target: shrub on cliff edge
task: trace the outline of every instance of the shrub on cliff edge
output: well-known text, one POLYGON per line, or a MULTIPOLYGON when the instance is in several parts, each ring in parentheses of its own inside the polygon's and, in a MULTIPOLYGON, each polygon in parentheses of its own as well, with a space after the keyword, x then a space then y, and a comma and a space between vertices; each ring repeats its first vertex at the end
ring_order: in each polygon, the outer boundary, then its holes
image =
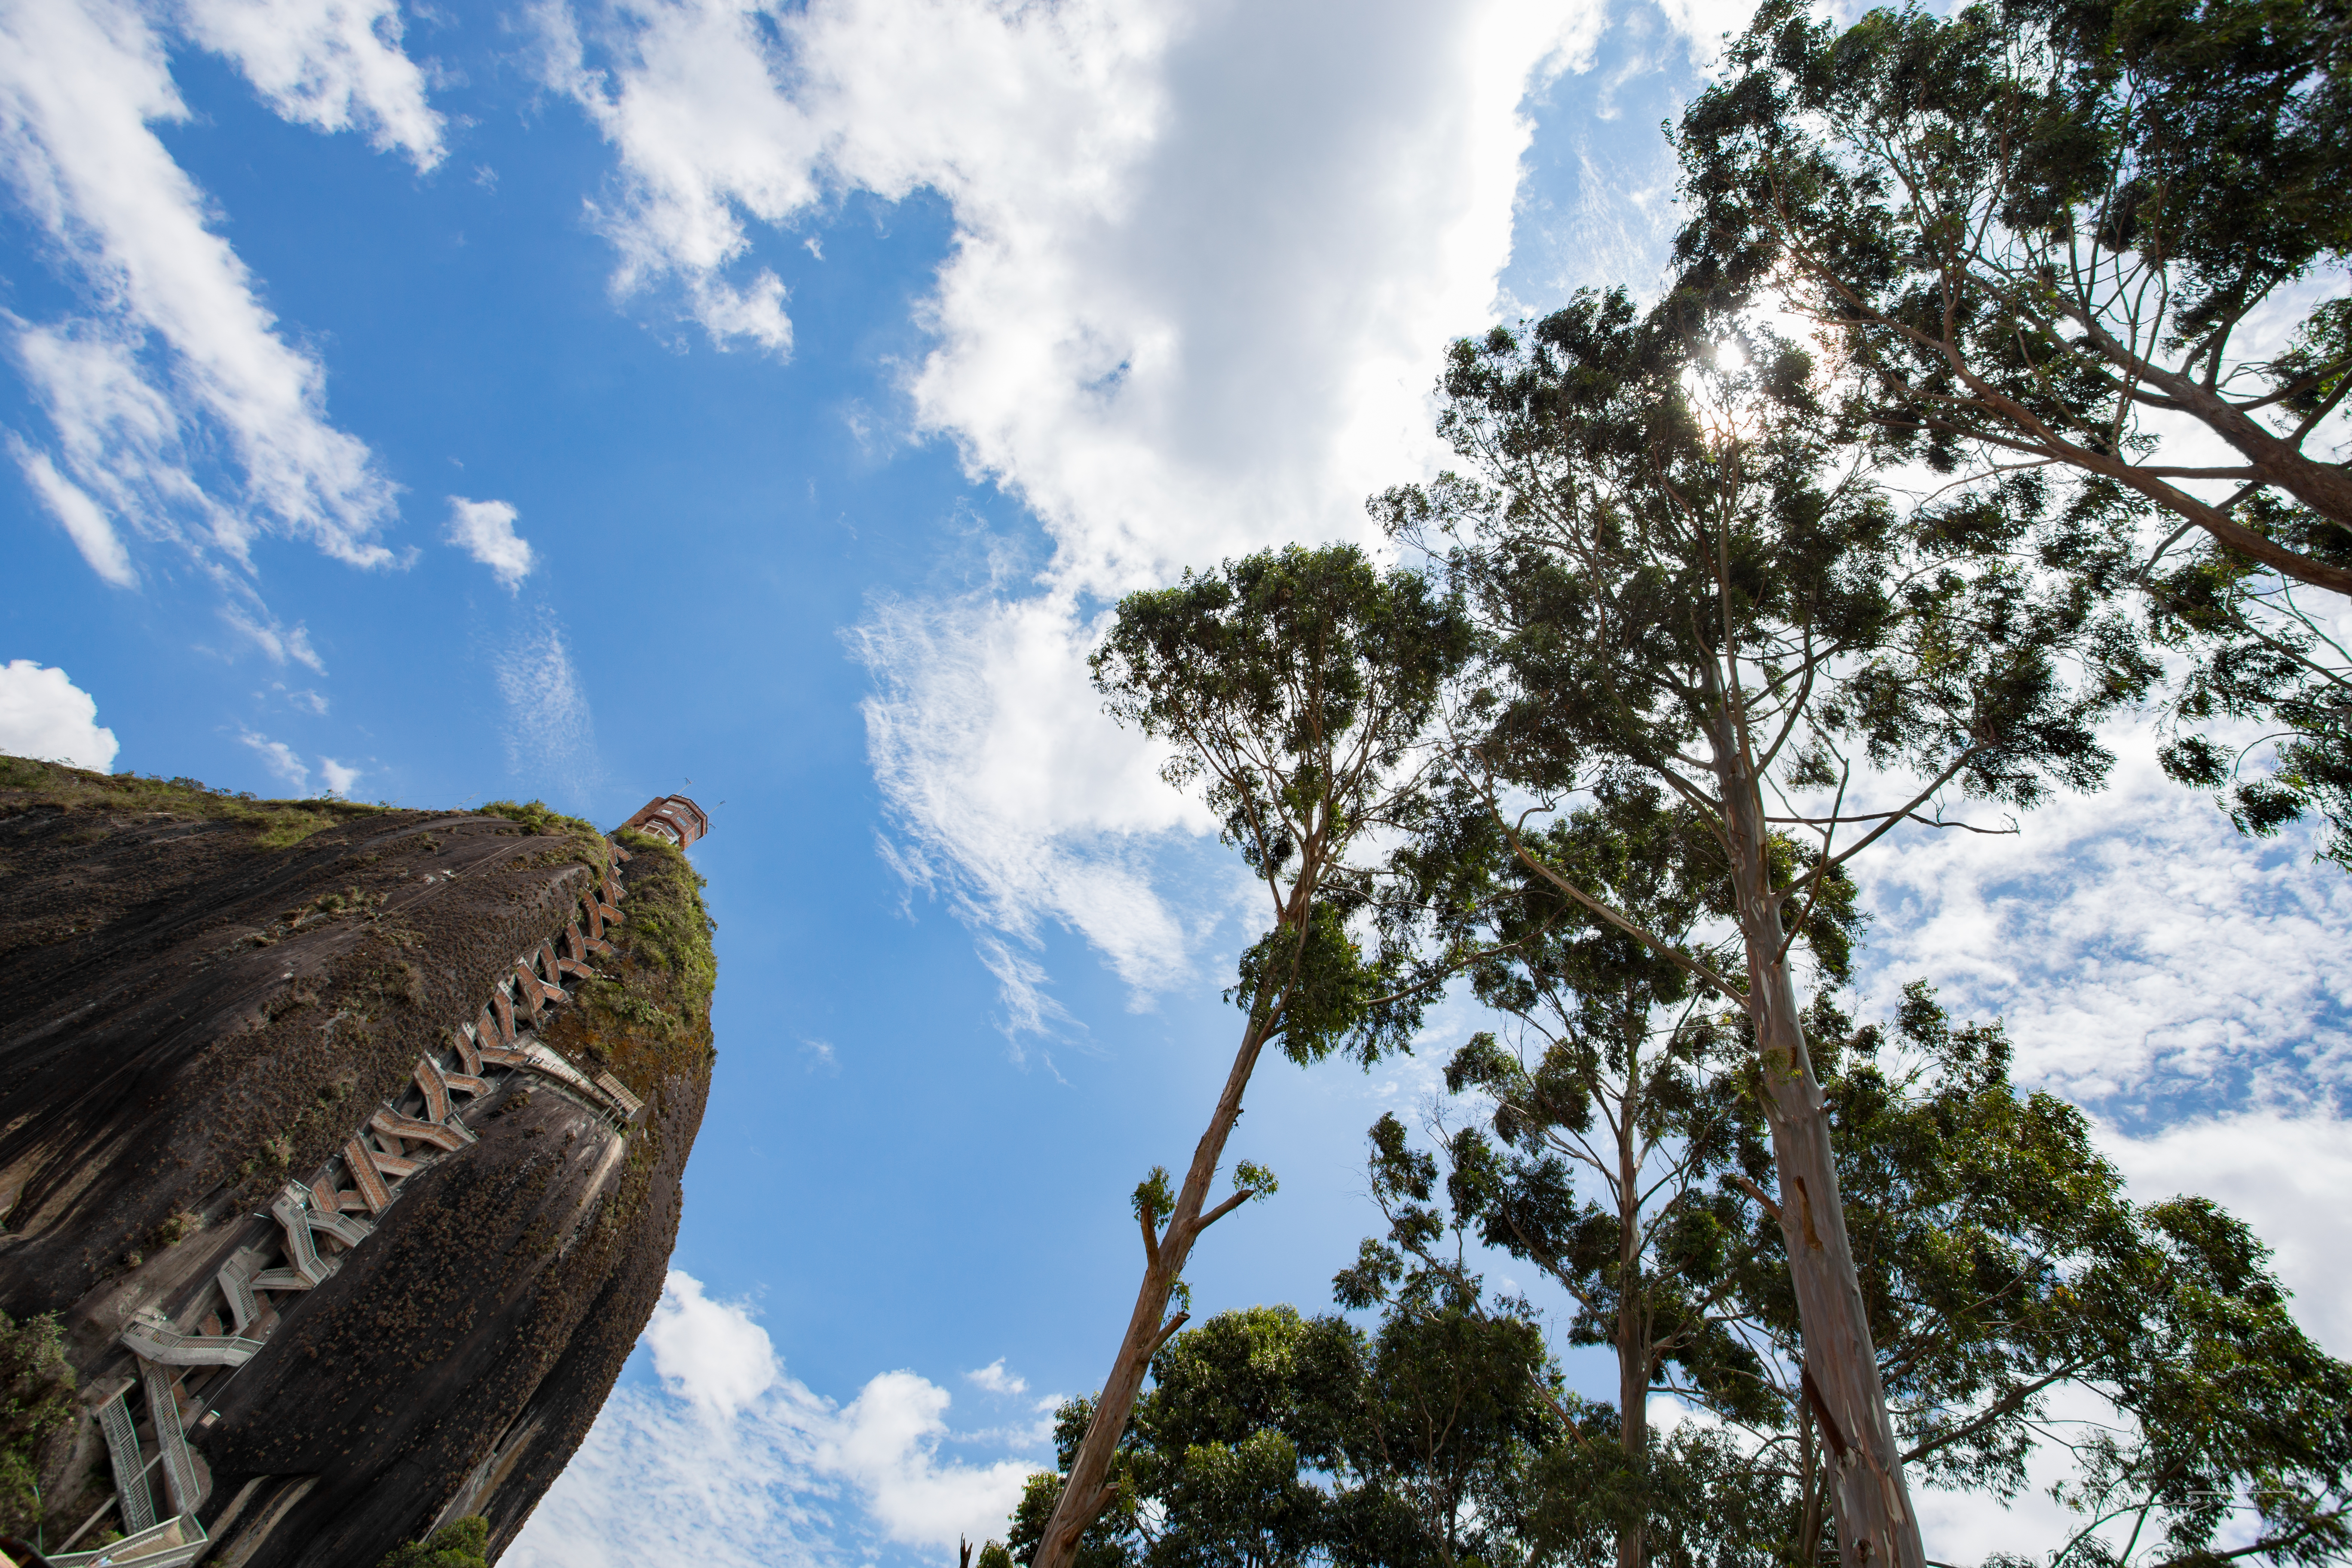
POLYGON ((425 1542, 404 1544, 383 1559, 378 1568, 488 1568, 487 1547, 488 1525, 485 1517, 470 1516, 457 1520, 433 1532, 425 1542))
POLYGON ((0 1533, 30 1534, 39 1523, 42 1512, 37 1486, 41 1450, 53 1436, 72 1431, 77 1414, 73 1397, 74 1373, 66 1363, 57 1320, 53 1314, 33 1317, 19 1324, 0 1312, 0 1533))

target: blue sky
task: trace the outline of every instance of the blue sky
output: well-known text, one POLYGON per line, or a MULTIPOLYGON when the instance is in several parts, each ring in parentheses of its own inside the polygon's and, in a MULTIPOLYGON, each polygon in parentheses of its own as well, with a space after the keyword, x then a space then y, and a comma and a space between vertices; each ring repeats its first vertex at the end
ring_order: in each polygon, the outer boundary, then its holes
MULTIPOLYGON (((1361 497, 1433 464, 1428 390, 1444 339, 1600 282, 1654 279, 1672 176, 1658 131, 1739 11, 1710 5, 988 5, 970 0, 394 5, 394 0, 23 0, 0 5, 0 742, 273 795, 320 791, 432 807, 531 795, 612 824, 655 794, 688 788, 717 824, 698 855, 719 925, 719 1076, 692 1166, 674 1286, 604 1421, 509 1561, 928 1562, 990 1528, 1042 1446, 1040 1408, 1099 1379, 1140 1265, 1124 1193, 1196 1139, 1234 1031, 1216 998, 1243 931, 1234 870, 1142 749, 1095 712, 1081 659, 1105 604, 1192 563, 1287 539, 1370 538, 1361 497)), ((2038 814, 2016 840, 1895 844, 1870 869, 1872 995, 1924 973, 1963 1009, 2009 1016, 2026 1074, 2084 1103, 2147 1190, 2206 1189, 2257 1219, 2336 1352, 2352 1352, 2343 1294, 2352 1045, 2337 968, 2352 892, 2298 840, 2250 847, 2124 734, 2114 788, 2038 814)), ((1265 1068, 1234 1152, 1278 1169, 1284 1192, 1212 1232, 1192 1273, 1202 1310, 1286 1299, 1314 1310, 1376 1215, 1361 1194, 1361 1133, 1383 1108, 1419 1109, 1467 1015, 1448 1010, 1418 1057, 1383 1070, 1265 1068)), ((1950 1519, 1981 1545, 2031 1542, 2032 1512, 1950 1519)))

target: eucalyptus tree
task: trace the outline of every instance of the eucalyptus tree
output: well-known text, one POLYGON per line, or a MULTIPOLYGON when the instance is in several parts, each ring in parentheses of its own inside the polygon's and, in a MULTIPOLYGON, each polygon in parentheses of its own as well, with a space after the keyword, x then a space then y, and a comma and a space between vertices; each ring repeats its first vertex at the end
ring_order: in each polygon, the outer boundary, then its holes
MULTIPOLYGON (((1615 1534, 1618 1568, 1645 1563, 1652 1447, 1647 1411, 1653 1389, 1682 1394, 1732 1419, 1769 1420, 1778 1399, 1742 1331, 1743 1287, 1759 1265, 1751 1190, 1770 1173, 1748 1096, 1753 1049, 1688 970, 1584 907, 1517 858, 1499 856, 1501 894, 1478 904, 1473 992, 1507 1027, 1474 1037, 1446 1066, 1447 1089, 1486 1100, 1497 1149, 1475 1128, 1454 1135, 1452 1184, 1485 1242, 1541 1268, 1574 1302, 1568 1342, 1612 1347, 1617 1363, 1617 1437, 1622 1479, 1615 1534)), ((1604 786, 1593 803, 1525 839, 1531 857, 1625 915, 1679 952, 1724 968, 1726 942, 1706 937, 1727 912, 1720 852, 1688 804, 1668 804, 1654 784, 1604 786)), ((1833 878, 1803 932, 1824 969, 1843 974, 1852 919, 1848 882, 1833 878)), ((1392 1146, 1401 1129, 1376 1128, 1375 1194, 1409 1200, 1392 1146)))
POLYGON ((2156 630, 2190 659, 2163 761, 2181 782, 2224 788, 2241 829, 2263 834, 2314 810, 2334 826, 2329 855, 2352 866, 2352 660, 2336 625, 2352 587, 2352 474, 2342 460, 2352 349, 2346 265, 2352 232, 2352 35, 2341 0, 1982 0, 1939 17, 1913 5, 1872 11, 1844 28, 1813 18, 1801 0, 1770 0, 1730 48, 1726 78, 1689 105, 1676 132, 1687 220, 1675 245, 1683 281, 1728 305, 1751 300, 1783 306, 1820 324, 1843 355, 1848 389, 1891 453, 1916 458, 1953 486, 2029 473, 2073 478, 2031 492, 2050 511, 2042 548, 2073 571, 2145 590, 2156 630), (2199 726, 2227 718, 2265 721, 2275 732, 2247 752, 2199 726))
POLYGON ((1483 627, 1485 656, 1463 702, 1449 714, 1457 759, 1518 860, 1561 894, 1647 946, 1739 1011, 1758 1050, 1791 1279, 1804 1329, 1803 1393, 1832 1442, 1837 1533, 1851 1565, 1923 1563, 1841 1206, 1832 1133, 1798 1006, 1795 952, 1851 858, 1906 821, 1952 826, 1945 803, 1972 797, 2026 807, 2053 786, 2091 787, 2112 761, 2093 732, 2101 715, 2143 690, 2155 671, 2134 637, 2084 584, 2038 574, 2016 558, 2017 520, 1983 493, 1899 514, 1819 395, 1811 358, 1791 344, 1674 297, 1645 318, 1617 292, 1582 295, 1542 321, 1453 344, 1441 384, 1441 426, 1465 468, 1373 500, 1391 530, 1439 551, 1483 627), (1721 858, 1721 900, 1745 973, 1727 974, 1547 859, 1532 829, 1603 783, 1654 784, 1692 812, 1721 858), (1848 796, 1857 766, 1903 786, 1870 810, 1848 796))
MULTIPOLYGON (((2044 1553, 2048 1568, 2180 1568, 2233 1559, 2316 1566, 2352 1547, 2352 1372, 2302 1332, 2260 1243, 2246 1226, 2202 1198, 2134 1205, 2080 1111, 2048 1093, 2018 1090, 2000 1025, 1958 1024, 1915 982, 1889 1022, 1861 1026, 1819 997, 1807 1019, 1836 1141, 1861 1286, 1903 1466, 1945 1490, 2013 1500, 2029 1483, 2029 1465, 2057 1468, 2056 1497, 2077 1520, 2044 1553)), ((1372 1129, 1371 1186, 1391 1224, 1340 1279, 1342 1299, 1380 1299, 1399 1278, 1467 1278, 1463 1246, 1472 1237, 1536 1258, 1570 1290, 1570 1342, 1600 1342, 1623 1316, 1607 1292, 1622 1280, 1656 1321, 1688 1322, 1700 1298, 1713 1337, 1688 1335, 1621 1400, 1667 1389, 1723 1425, 1649 1434, 1640 1468, 1601 1452, 1601 1410, 1570 1411, 1552 1452, 1515 1494, 1526 1513, 1511 1532, 1538 1557, 1581 1565, 1625 1561, 1629 1521, 1640 1521, 1641 1563, 1817 1563, 1838 1555, 1830 1504, 1838 1468, 1832 1430, 1803 1388, 1804 1343, 1775 1205, 1748 1177, 1759 1143, 1754 1061, 1726 1106, 1735 1151, 1688 1209, 1696 1240, 1644 1273, 1612 1268, 1626 1221, 1522 1156, 1504 1162, 1475 1128, 1441 1136, 1438 1154, 1415 1147, 1392 1117, 1372 1129)), ((1573 1088, 1541 1089, 1532 1072, 1481 1044, 1464 1052, 1498 1130, 1517 1129, 1539 1097, 1570 1102, 1573 1088)))
POLYGON ((1335 1296, 1344 1307, 1384 1309, 1368 1349, 1356 1418, 1342 1427, 1340 1483, 1334 1500, 1329 1552, 1338 1568, 1509 1568, 1540 1560, 1528 1538, 1543 1454, 1559 1441, 1575 1407, 1562 1395, 1538 1327, 1521 1312, 1491 1310, 1482 1299, 1483 1282, 1455 1258, 1433 1266, 1422 1256, 1395 1271, 1368 1278, 1360 1266, 1335 1279, 1335 1296))
MULTIPOLYGON (((1288 1305, 1225 1311, 1173 1337, 1159 1352, 1113 1466, 1118 1495, 1082 1537, 1076 1560, 1089 1568, 1300 1568, 1310 1562, 1342 1568, 1513 1568, 1528 1558, 1519 1541, 1538 1461, 1557 1434, 1546 1394, 1554 1373, 1534 1325, 1467 1309, 1448 1289, 1399 1293, 1370 1333, 1338 1316, 1306 1317, 1288 1305)), ((1060 1473, 1033 1476, 1016 1511, 1012 1537, 1016 1555, 1034 1552, 1064 1478, 1060 1473)), ((1066 1473, 1094 1415, 1091 1401, 1070 1401, 1056 1414, 1057 1454, 1066 1473)))
MULTIPOLYGON (((1340 1470, 1342 1430, 1358 1419, 1366 1357, 1363 1332, 1338 1317, 1307 1318, 1287 1305, 1224 1311, 1170 1339, 1152 1360, 1152 1385, 1141 1395, 1113 1466, 1118 1495, 1082 1536, 1078 1562, 1159 1568, 1213 1563, 1223 1568, 1292 1568, 1325 1554, 1331 1500, 1306 1474, 1340 1470)), ((1015 1514, 1011 1542, 1018 1557, 1033 1552, 1094 1414, 1092 1401, 1068 1401, 1056 1415, 1056 1447, 1062 1472, 1033 1475, 1015 1514)))
POLYGON ((2352 384, 2352 306, 2339 293, 2352 232, 2352 37, 2341 3, 2280 5, 2272 0, 1989 0, 1938 17, 1915 6, 1873 11, 1844 29, 1811 17, 1801 0, 1769 0, 1730 50, 1727 76, 1686 109, 1678 135, 1690 216, 1676 247, 1688 281, 1742 292, 1765 284, 1839 333, 1890 428, 1916 433, 1931 458, 1979 446, 2029 464, 2062 464, 2126 487, 2272 571, 2337 594, 2352 593, 2352 473, 2307 448, 2352 384), (2152 416, 2193 422, 2228 448, 2228 459, 2200 463, 2152 437, 2152 416), (2282 311, 2294 322, 2280 342, 2244 342, 2282 311), (2221 500, 2183 487, 2225 487, 2221 500))
POLYGON ((1430 789, 1425 741, 1444 685, 1468 655, 1472 633, 1462 607, 1414 572, 1379 569, 1352 546, 1265 552, 1122 600, 1090 667, 1110 714, 1169 746, 1163 776, 1179 787, 1198 787, 1263 891, 1269 927, 1243 954, 1229 998, 1243 1011, 1240 1038, 1222 1091, 1179 1186, 1157 1167, 1133 1194, 1147 1264, 1134 1306, 1034 1558, 1036 1568, 1066 1568, 1088 1525, 1117 1493, 1110 1468, 1152 1356, 1187 1318, 1168 1309, 1200 1235, 1243 1203, 1272 1193, 1273 1177, 1245 1162, 1235 1167, 1236 1190, 1212 1207, 1209 1195, 1257 1060, 1269 1047, 1303 1066, 1340 1051, 1367 1063, 1410 1039, 1429 986, 1415 978, 1404 928, 1381 919, 1376 873, 1356 859, 1370 835, 1412 826, 1430 789))
MULTIPOLYGON (((1852 1237, 1906 1466, 1944 1489, 2013 1498, 2026 1488, 2034 1452, 2071 1464, 2055 1490, 2079 1523, 2047 1553, 2050 1568, 2159 1568, 2231 1558, 2278 1563, 2336 1562, 2352 1543, 2352 1368, 2325 1354, 2296 1324, 2262 1244, 2243 1224, 2200 1197, 2133 1204, 2079 1110, 2045 1091, 2020 1091, 2010 1077, 2011 1047, 2000 1025, 1954 1023, 1922 983, 1911 984, 1890 1021, 1857 1026, 1825 1000, 1812 1016, 1854 1225, 1852 1237)), ((1759 1447, 1793 1491, 1798 1554, 1820 1555, 1824 1433, 1813 1412, 1794 1406, 1798 1419, 1759 1447)), ((1784 1363, 1798 1352, 1797 1310, 1776 1276, 1763 1275, 1747 1305, 1784 1363)))

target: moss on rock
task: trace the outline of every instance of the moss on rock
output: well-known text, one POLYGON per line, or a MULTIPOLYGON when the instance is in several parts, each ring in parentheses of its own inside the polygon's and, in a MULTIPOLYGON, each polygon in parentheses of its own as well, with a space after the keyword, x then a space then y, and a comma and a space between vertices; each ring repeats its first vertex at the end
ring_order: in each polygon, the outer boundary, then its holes
POLYGON ((295 801, 259 799, 248 793, 216 790, 194 779, 104 773, 58 763, 0 754, 0 789, 26 791, 26 803, 93 813, 90 823, 79 831, 74 841, 93 844, 110 835, 99 814, 166 815, 187 819, 233 822, 259 829, 256 841, 263 847, 283 848, 352 818, 380 814, 391 808, 325 797, 295 801))

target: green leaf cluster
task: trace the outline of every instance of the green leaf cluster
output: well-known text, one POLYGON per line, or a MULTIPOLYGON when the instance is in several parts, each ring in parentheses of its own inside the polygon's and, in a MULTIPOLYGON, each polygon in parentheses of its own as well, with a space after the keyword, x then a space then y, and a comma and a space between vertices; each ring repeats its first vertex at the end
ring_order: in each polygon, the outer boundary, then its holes
POLYGON ((1168 588, 1129 595, 1089 664, 1108 712, 1170 747, 1162 775, 1178 787, 1197 788, 1269 897, 1275 921, 1244 952, 1229 998, 1249 1014, 1253 1028, 1302 1065, 1339 1050, 1367 1062, 1404 1044, 1420 1017, 1408 943, 1383 929, 1377 874, 1349 858, 1364 837, 1415 820, 1427 799, 1422 754, 1445 683, 1469 654, 1470 630, 1462 605, 1412 572, 1380 569, 1355 547, 1289 548, 1244 557, 1168 588))
MULTIPOLYGON (((1280 1568, 1318 1561, 1355 1566, 1524 1563, 1526 1549, 1502 1522, 1520 1513, 1519 1494, 1556 1427, 1549 1367, 1533 1326, 1451 1310, 1391 1311, 1371 1334, 1338 1317, 1306 1318, 1286 1305, 1228 1311, 1173 1338, 1153 1361, 1154 1385, 1139 1403, 1114 1471, 1118 1495, 1082 1542, 1078 1560, 1097 1568, 1219 1564, 1230 1568, 1280 1568)), ((1032 1479, 1011 1536, 1016 1560, 1029 1562, 1063 1478, 1041 1474, 1032 1479)), ((1081 1400, 1058 1414, 1057 1445, 1066 1469, 1093 1411, 1081 1400)))
POLYGON ((1873 10, 1843 27, 1815 17, 1800 0, 1771 0, 1729 48, 1726 77, 1690 105, 1675 131, 1687 219, 1675 244, 1679 289, 1720 310, 1768 300, 1813 320, 1835 346, 1843 417, 1875 450, 1947 476, 1946 499, 2035 519, 2041 559, 2101 594, 2130 589, 2143 596, 2147 635, 2187 664, 2168 713, 2167 769, 2184 783, 2219 790, 2241 830, 2263 836, 2313 813, 2330 824, 2329 858, 2352 854, 2352 663, 2333 624, 2352 584, 2352 478, 2333 452, 2352 377, 2352 307, 2337 296, 2352 236, 2352 37, 2342 5, 2278 0, 1983 0, 1938 16, 1915 5, 1873 10), (2225 719, 2260 721, 2280 731, 2242 751, 2210 732, 2225 719), (2176 437, 2196 424, 2215 439, 2200 448, 2176 437))
POLYGON ((488 1521, 483 1517, 470 1515, 436 1529, 425 1542, 405 1543, 383 1558, 378 1568, 488 1568, 488 1521))
POLYGON ((30 1537, 44 1520, 38 1485, 45 1459, 56 1458, 51 1449, 75 1431, 80 1413, 73 1394, 77 1378, 67 1362, 59 1325, 53 1313, 16 1321, 0 1313, 0 1533, 30 1537))
MULTIPOLYGON (((2077 1516, 2076 1535, 2050 1543, 2049 1568, 2206 1562, 2225 1548, 2252 1561, 2301 1564, 2335 1561, 2352 1542, 2352 1367, 2324 1353, 2296 1325, 2263 1247, 2243 1224, 2201 1197, 2135 1205, 2076 1109, 2009 1079, 2010 1047, 2000 1026, 1958 1023, 1916 982, 1891 1020, 1861 1025, 1820 1001, 1810 1022, 1832 1117, 1857 1270, 1906 1470, 1936 1486, 2010 1500, 2023 1490, 2036 1448, 2069 1462, 2054 1495, 2077 1516)), ((1628 1092, 1625 1066, 1512 1056, 1486 1037, 1455 1055, 1456 1086, 1486 1095, 1491 1126, 1454 1130, 1431 1152, 1388 1116, 1371 1129, 1370 1184, 1391 1223, 1335 1284, 1349 1307, 1441 1299, 1501 1321, 1525 1311, 1515 1300, 1477 1301, 1466 1247, 1477 1241, 1538 1266, 1571 1295, 1567 1343, 1619 1345, 1630 1321, 1643 1363, 1631 1387, 1675 1394, 1725 1425, 1658 1435, 1602 1405, 1574 1412, 1586 1436, 1550 1447, 1525 1500, 1524 1534, 1572 1562, 1607 1562, 1630 1521, 1648 1559, 1813 1562, 1831 1552, 1824 1436, 1795 1384, 1802 1342, 1776 1221, 1757 1177, 1769 1175, 1748 1066, 1733 1052, 1698 1080, 1705 1092, 1660 1113, 1667 1158, 1645 1161, 1650 1201, 1622 1212, 1595 1168, 1559 1156, 1628 1092)))

